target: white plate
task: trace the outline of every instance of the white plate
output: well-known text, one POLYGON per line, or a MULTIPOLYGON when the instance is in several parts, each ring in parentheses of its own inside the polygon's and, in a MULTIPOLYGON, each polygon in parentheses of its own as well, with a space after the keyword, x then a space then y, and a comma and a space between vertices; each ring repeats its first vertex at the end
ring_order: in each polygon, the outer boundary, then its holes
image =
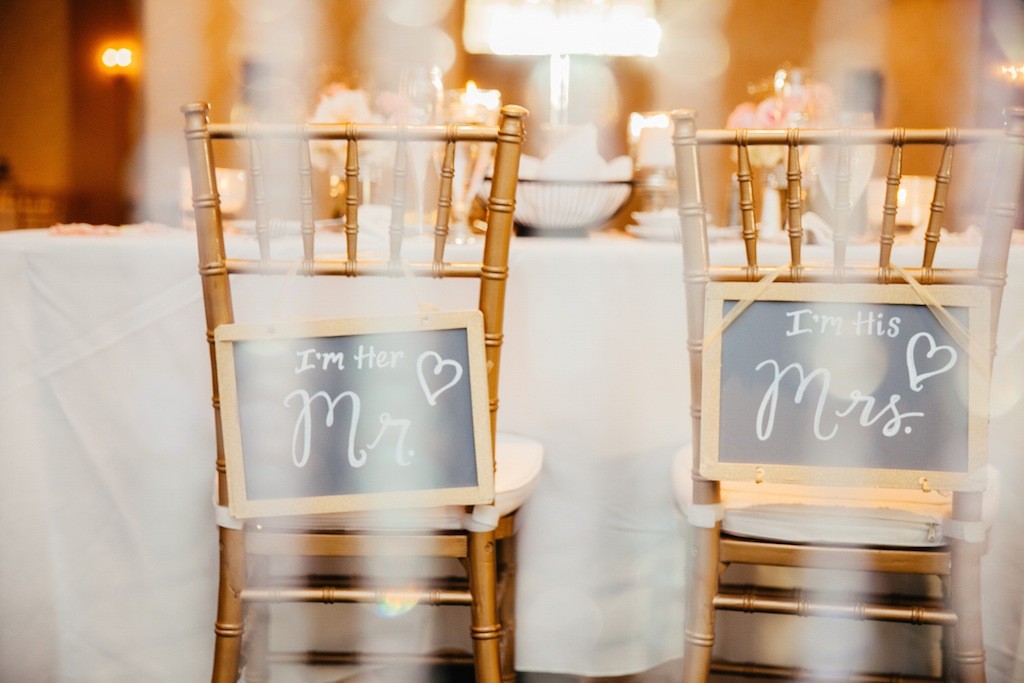
POLYGON ((657 211, 640 211, 634 212, 630 215, 636 226, 653 227, 670 227, 679 225, 679 217, 678 212, 674 209, 666 209, 657 211))
POLYGON ((664 224, 648 225, 628 225, 624 228, 628 234, 638 238, 659 241, 665 241, 676 242, 680 241, 680 231, 677 220, 675 225, 664 224))
MULTIPOLYGON (((680 242, 681 231, 678 224, 672 225, 660 224, 662 225, 628 225, 624 228, 628 234, 638 238, 650 240, 680 242)), ((739 226, 726 227, 722 228, 709 226, 707 232, 709 242, 739 238, 741 229, 739 226)))
MULTIPOLYGON (((301 231, 301 222, 296 220, 275 220, 269 222, 270 233, 273 238, 287 235, 298 235, 301 231)), ((255 220, 224 219, 224 227, 233 232, 244 234, 255 234, 255 220)), ((341 230, 344 226, 344 219, 324 219, 314 221, 314 227, 316 231, 327 229, 341 230)))

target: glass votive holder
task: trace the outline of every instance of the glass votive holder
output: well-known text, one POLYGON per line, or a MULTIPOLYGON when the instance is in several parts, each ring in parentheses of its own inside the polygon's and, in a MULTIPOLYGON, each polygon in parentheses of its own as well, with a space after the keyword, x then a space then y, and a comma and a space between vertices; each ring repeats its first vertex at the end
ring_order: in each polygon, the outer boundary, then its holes
POLYGON ((674 208, 677 204, 677 192, 675 180, 674 152, 671 139, 671 120, 668 112, 661 111, 631 112, 627 133, 630 153, 633 160, 635 202, 639 212, 654 212, 674 208))

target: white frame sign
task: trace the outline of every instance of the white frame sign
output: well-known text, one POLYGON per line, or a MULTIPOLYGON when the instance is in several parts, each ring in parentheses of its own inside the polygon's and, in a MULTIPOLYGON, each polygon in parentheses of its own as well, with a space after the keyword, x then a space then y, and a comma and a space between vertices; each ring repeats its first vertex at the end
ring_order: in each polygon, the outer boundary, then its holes
POLYGON ((911 285, 772 283, 751 302, 752 283, 709 283, 706 296, 703 370, 700 472, 706 479, 952 490, 983 490, 985 483, 981 474, 986 461, 990 362, 990 292, 983 287, 930 285, 926 289, 933 299, 927 306, 911 285), (737 304, 747 306, 723 328, 723 321, 737 304))
POLYGON ((237 518, 490 503, 494 500, 494 467, 482 315, 477 310, 392 317, 221 325, 214 332, 230 513, 237 518))

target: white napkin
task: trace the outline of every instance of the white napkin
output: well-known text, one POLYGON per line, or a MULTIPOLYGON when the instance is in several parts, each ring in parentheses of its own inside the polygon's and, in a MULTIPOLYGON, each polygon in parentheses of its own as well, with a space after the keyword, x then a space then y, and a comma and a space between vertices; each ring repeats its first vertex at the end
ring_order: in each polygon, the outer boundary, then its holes
POLYGON ((632 179, 632 159, 625 155, 607 161, 599 154, 597 140, 597 128, 591 123, 573 129, 559 141, 549 154, 542 159, 526 155, 521 156, 519 177, 523 179, 589 181, 628 180, 632 179))

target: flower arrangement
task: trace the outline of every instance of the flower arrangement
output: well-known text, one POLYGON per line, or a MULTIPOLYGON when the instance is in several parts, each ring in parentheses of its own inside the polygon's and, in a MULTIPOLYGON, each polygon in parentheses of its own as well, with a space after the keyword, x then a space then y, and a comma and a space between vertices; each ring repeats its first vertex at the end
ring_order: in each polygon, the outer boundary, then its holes
MULTIPOLYGON (((373 98, 364 90, 350 88, 342 83, 330 83, 319 91, 316 105, 309 119, 309 123, 362 123, 421 124, 430 122, 440 105, 443 91, 440 78, 440 69, 429 70, 429 78, 414 82, 412 76, 404 75, 399 84, 399 92, 382 91, 373 98)), ((359 145, 359 191, 362 202, 380 204, 390 191, 385 170, 394 162, 396 146, 393 141, 363 140, 359 145)), ((347 141, 317 141, 311 144, 311 160, 315 168, 329 174, 330 195, 335 204, 334 214, 340 215, 341 207, 338 203, 346 192, 345 169, 347 158, 347 141)), ((422 205, 423 174, 426 168, 426 158, 422 154, 429 154, 429 149, 417 143, 409 145, 410 163, 410 172, 414 177, 417 193, 417 207, 422 205)))
MULTIPOLYGON (((342 83, 335 82, 327 85, 318 92, 318 100, 313 113, 309 119, 309 123, 378 123, 427 122, 417 120, 423 115, 416 107, 422 108, 422 103, 417 104, 411 97, 392 91, 382 91, 373 98, 365 90, 353 89, 342 83)), ((345 160, 345 142, 319 142, 312 150, 314 165, 321 170, 337 169, 336 164, 345 160)), ((389 158, 394 148, 393 144, 365 142, 360 145, 360 165, 383 163, 389 158)))
MULTIPOLYGON (((312 123, 335 123, 351 122, 366 123, 381 122, 383 118, 373 112, 368 93, 362 90, 352 89, 342 83, 331 83, 320 90, 314 112, 308 121, 312 123)), ((311 145, 311 159, 314 166, 323 171, 332 171, 339 175, 343 172, 339 165, 344 163, 346 151, 346 143, 342 141, 319 141, 311 145)), ((362 150, 375 156, 380 151, 364 146, 362 150)))
MULTIPOLYGON (((763 100, 742 102, 730 113, 725 127, 732 128, 773 129, 794 127, 824 126, 834 121, 836 106, 833 91, 828 85, 806 78, 803 70, 789 67, 777 69, 772 79, 747 88, 751 95, 763 95, 763 100)), ((750 151, 751 163, 766 168, 772 168, 784 162, 785 149, 781 147, 751 147, 750 151)))

